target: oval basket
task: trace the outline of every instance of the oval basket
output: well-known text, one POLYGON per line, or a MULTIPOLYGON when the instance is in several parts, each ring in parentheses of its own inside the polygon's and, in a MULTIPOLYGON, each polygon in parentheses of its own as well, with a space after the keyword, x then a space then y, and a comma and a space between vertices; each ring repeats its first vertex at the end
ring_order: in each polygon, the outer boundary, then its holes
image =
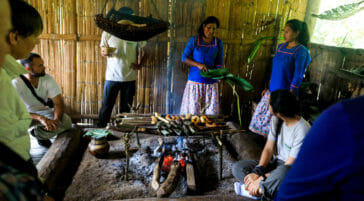
POLYGON ((166 31, 169 27, 170 23, 150 17, 143 17, 125 14, 118 13, 118 20, 128 20, 132 21, 136 24, 146 24, 146 26, 140 27, 138 26, 118 24, 116 21, 110 20, 106 18, 101 14, 95 15, 95 22, 98 27, 107 32, 119 38, 124 40, 135 41, 142 41, 147 40, 161 33, 166 31))

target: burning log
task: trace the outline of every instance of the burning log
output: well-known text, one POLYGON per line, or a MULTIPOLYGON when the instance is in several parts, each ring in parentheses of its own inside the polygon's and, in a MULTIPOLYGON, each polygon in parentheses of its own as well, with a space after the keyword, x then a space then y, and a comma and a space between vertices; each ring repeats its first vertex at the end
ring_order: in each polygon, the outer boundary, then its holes
POLYGON ((194 168, 192 163, 188 162, 186 165, 186 171, 187 181, 187 185, 188 189, 192 191, 196 191, 196 184, 195 177, 194 168))
POLYGON ((156 162, 153 172, 152 187, 154 190, 158 190, 159 186, 160 178, 160 160, 159 158, 156 162))
POLYGON ((171 168, 167 178, 160 187, 157 192, 157 197, 160 198, 168 195, 172 193, 175 189, 177 185, 179 176, 180 163, 178 161, 174 161, 171 166, 171 168))
POLYGON ((177 137, 177 140, 172 142, 165 142, 161 139, 162 138, 158 139, 160 146, 154 150, 154 155, 159 155, 156 153, 160 152, 160 157, 156 163, 153 171, 152 188, 157 191, 157 196, 160 197, 167 196, 172 193, 175 189, 178 182, 180 172, 186 172, 187 181, 187 185, 188 189, 192 191, 196 191, 196 184, 194 168, 192 161, 192 156, 189 149, 186 137, 181 137, 177 137), (159 188, 160 171, 168 172, 167 178, 164 182, 159 188))

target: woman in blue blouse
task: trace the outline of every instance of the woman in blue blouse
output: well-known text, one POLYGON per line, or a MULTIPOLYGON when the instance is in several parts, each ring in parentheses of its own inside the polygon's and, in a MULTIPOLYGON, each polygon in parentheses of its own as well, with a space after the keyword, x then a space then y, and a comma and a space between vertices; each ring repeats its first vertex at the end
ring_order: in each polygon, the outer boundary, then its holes
POLYGON ((223 61, 223 45, 222 41, 214 36, 215 31, 219 26, 219 21, 215 16, 210 16, 202 22, 198 30, 198 36, 191 37, 186 46, 182 56, 182 61, 190 66, 188 78, 183 97, 180 114, 208 114, 213 115, 219 113, 219 106, 218 85, 217 80, 201 77, 200 71, 206 71, 209 69, 221 68, 223 61))
POLYGON ((295 19, 287 21, 284 31, 284 37, 285 43, 279 45, 276 54, 273 59, 273 66, 270 81, 269 90, 267 89, 262 92, 262 98, 257 107, 253 115, 249 128, 253 132, 261 135, 265 137, 268 135, 269 127, 272 115, 269 111, 269 101, 270 93, 279 89, 286 89, 297 95, 299 86, 304 76, 304 74, 311 60, 311 58, 307 46, 309 42, 309 35, 306 23, 295 19))

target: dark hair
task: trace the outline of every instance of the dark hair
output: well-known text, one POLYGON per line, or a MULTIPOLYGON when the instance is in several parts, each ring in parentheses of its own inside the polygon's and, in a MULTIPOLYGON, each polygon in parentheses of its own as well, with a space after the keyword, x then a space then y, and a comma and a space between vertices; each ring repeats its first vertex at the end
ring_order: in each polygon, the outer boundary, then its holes
MULTIPOLYGON (((288 90, 276 90, 271 93, 270 97, 270 101, 269 103, 272 108, 274 114, 275 113, 279 113, 287 117, 295 117, 296 115, 300 115, 300 109, 299 102, 296 96, 288 90)), ((283 120, 279 118, 276 127, 276 132, 275 151, 276 153, 278 137, 280 133, 282 125, 283 125, 283 120)))
POLYGON ((200 37, 204 36, 204 35, 203 25, 212 24, 210 23, 216 24, 216 27, 219 28, 219 26, 220 22, 219 22, 218 18, 217 18, 213 16, 210 16, 206 18, 200 25, 198 29, 198 34, 200 37))
POLYGON ((40 15, 38 11, 33 7, 26 2, 22 0, 9 0, 9 2, 11 9, 11 18, 13 26, 12 32, 13 32, 17 31, 19 35, 23 37, 27 37, 34 34, 40 32, 38 33, 42 32, 43 28, 43 23, 40 15))
POLYGON ((307 48, 309 48, 310 37, 308 29, 306 22, 301 21, 296 19, 292 19, 292 20, 287 21, 286 25, 288 26, 295 32, 299 31, 299 34, 297 38, 297 41, 303 45, 307 48))
POLYGON ((31 66, 32 63, 34 58, 40 58, 42 57, 38 54, 34 53, 30 53, 28 57, 26 59, 22 59, 21 62, 21 63, 24 67, 31 66))

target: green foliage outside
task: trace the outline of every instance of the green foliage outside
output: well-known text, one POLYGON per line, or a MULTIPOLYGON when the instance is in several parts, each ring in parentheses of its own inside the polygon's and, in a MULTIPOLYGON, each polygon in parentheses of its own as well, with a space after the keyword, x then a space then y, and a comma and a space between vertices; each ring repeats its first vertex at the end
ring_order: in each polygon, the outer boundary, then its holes
MULTIPOLYGON (((332 46, 352 48, 360 49, 364 49, 364 8, 362 10, 347 18, 340 20, 334 21, 321 19, 317 18, 315 29, 312 36, 311 42, 316 43, 332 46)), ((361 2, 360 0, 321 0, 320 10, 318 14, 324 13, 329 10, 337 8, 342 5, 354 3, 361 2)), ((360 5, 363 7, 364 3, 360 5)))

